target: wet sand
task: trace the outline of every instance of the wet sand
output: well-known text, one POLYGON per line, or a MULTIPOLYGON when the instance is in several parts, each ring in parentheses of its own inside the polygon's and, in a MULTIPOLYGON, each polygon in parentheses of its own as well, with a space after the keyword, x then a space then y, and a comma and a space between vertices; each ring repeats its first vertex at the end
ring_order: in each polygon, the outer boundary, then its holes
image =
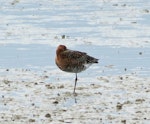
POLYGON ((149 97, 150 89, 150 84, 149 86, 150 79, 149 77, 145 78, 140 77, 133 75, 135 74, 112 76, 104 76, 90 77, 93 79, 89 80, 86 76, 79 79, 76 91, 78 96, 73 96, 73 88, 74 84, 73 79, 68 81, 67 77, 62 79, 58 76, 63 74, 58 72, 53 81, 49 81, 48 77, 49 78, 54 75, 53 71, 49 71, 45 70, 40 73, 34 71, 21 69, 0 69, 1 73, 0 82, 1 82, 0 89, 1 94, 0 107, 1 111, 0 112, 0 122, 3 123, 53 123, 115 123, 125 123, 148 124, 150 121, 150 115, 149 117, 150 109, 150 101, 149 97))
POLYGON ((1 32, 0 44, 9 44, 13 43, 24 44, 48 44, 57 47, 61 43, 70 46, 85 44, 104 46, 107 45, 111 46, 132 47, 150 47, 150 43, 149 39, 150 33, 149 23, 150 17, 150 9, 149 11, 150 2, 147 0, 98 0, 85 0, 87 1, 78 0, 74 1, 74 0, 59 1, 51 0, 53 1, 42 0, 44 1, 36 0, 32 1, 28 0, 0 0, 0 13, 1 23, 0 34, 1 32))

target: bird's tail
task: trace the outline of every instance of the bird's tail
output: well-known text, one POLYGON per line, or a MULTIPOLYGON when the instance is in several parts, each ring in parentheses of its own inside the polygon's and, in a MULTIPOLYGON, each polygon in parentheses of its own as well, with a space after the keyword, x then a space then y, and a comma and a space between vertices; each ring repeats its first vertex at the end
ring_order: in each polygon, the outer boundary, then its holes
POLYGON ((100 60, 93 57, 89 56, 87 58, 88 61, 86 62, 91 63, 98 63, 98 60, 100 60))

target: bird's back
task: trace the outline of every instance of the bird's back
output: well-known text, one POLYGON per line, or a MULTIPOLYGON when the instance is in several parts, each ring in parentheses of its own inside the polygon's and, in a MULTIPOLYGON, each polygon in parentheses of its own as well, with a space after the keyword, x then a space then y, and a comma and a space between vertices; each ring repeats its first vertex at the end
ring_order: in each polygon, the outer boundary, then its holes
POLYGON ((86 54, 85 52, 75 51, 67 49, 68 50, 66 50, 62 52, 58 55, 58 58, 61 62, 56 63, 61 70, 69 72, 77 73, 83 71, 88 68, 91 64, 96 63, 98 63, 98 59, 97 59, 86 54))

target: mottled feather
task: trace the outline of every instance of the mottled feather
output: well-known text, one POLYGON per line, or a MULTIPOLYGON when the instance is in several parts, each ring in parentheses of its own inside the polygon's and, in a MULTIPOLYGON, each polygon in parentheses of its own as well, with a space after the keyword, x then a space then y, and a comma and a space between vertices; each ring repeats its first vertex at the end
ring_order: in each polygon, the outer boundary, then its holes
POLYGON ((94 63, 98 63, 98 59, 95 58, 88 55, 86 54, 88 53, 77 51, 75 51, 67 49, 67 47, 63 45, 59 45, 56 51, 56 56, 55 61, 57 66, 63 71, 69 72, 76 73, 75 83, 74 90, 74 94, 75 92, 76 85, 77 79, 77 73, 78 73, 85 70, 86 69, 91 65, 94 63))

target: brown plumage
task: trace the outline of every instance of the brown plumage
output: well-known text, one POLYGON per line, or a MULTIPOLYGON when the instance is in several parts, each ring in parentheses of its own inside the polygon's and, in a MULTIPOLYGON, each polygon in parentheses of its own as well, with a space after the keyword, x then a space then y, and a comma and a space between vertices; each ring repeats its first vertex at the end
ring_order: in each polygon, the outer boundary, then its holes
POLYGON ((77 80, 77 73, 78 73, 85 70, 86 69, 91 65, 94 63, 98 63, 98 59, 97 59, 86 54, 85 52, 75 51, 67 49, 67 47, 63 45, 59 45, 56 51, 56 56, 55 61, 57 66, 63 71, 74 73, 76 73, 75 83, 74 88, 74 94, 75 92, 77 80))

